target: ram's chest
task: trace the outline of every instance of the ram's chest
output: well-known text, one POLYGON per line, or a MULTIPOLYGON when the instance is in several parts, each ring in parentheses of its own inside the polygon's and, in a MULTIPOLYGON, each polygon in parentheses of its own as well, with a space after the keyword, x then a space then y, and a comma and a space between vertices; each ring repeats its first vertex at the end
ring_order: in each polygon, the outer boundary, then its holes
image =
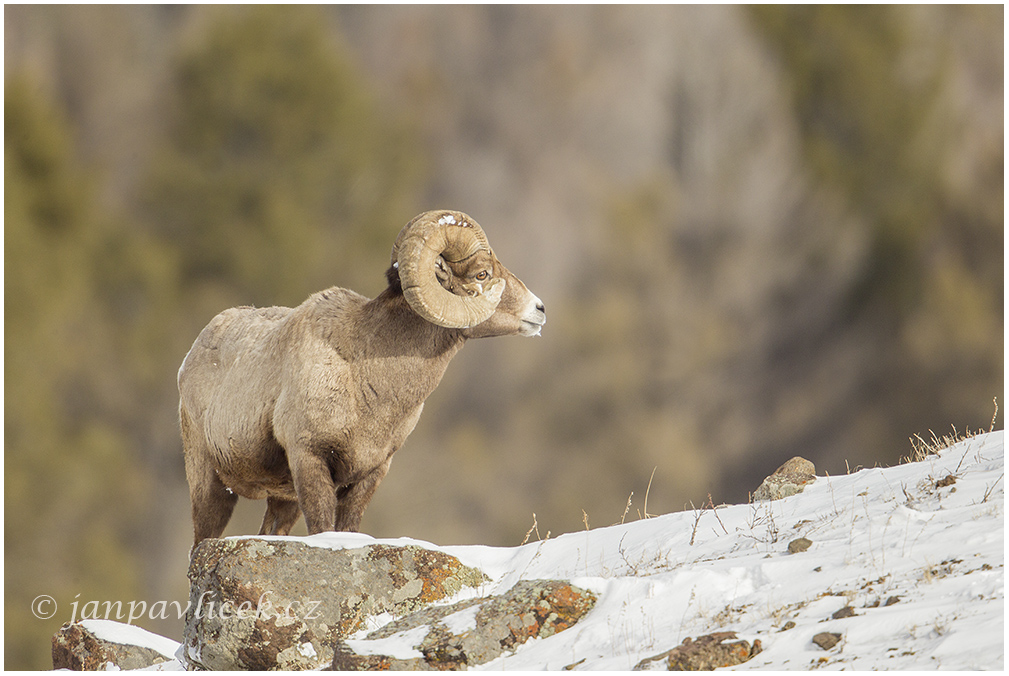
POLYGON ((337 431, 336 440, 345 440, 349 454, 367 464, 384 462, 388 455, 398 449, 415 427, 423 407, 423 398, 406 396, 399 390, 384 390, 378 386, 362 382, 353 395, 342 399, 334 405, 325 428, 331 431, 337 431))
POLYGON ((414 355, 360 355, 353 357, 332 347, 315 344, 311 360, 304 355, 285 372, 274 416, 275 436, 289 453, 308 452, 325 455, 329 460, 335 477, 354 476, 369 472, 386 461, 404 442, 417 423, 425 400, 435 389, 444 371, 444 364, 414 355))
POLYGON ((310 452, 326 457, 338 481, 349 484, 383 463, 399 448, 416 425, 423 407, 423 400, 405 396, 401 390, 388 390, 376 385, 349 379, 345 381, 330 381, 323 388, 318 380, 314 389, 284 393, 278 401, 274 418, 276 437, 289 453, 310 452))
POLYGON ((344 473, 343 483, 352 483, 387 461, 403 444, 416 425, 421 413, 422 405, 418 405, 412 412, 382 420, 383 416, 365 417, 340 436, 333 450, 341 455, 334 469, 339 470, 335 474, 344 473))

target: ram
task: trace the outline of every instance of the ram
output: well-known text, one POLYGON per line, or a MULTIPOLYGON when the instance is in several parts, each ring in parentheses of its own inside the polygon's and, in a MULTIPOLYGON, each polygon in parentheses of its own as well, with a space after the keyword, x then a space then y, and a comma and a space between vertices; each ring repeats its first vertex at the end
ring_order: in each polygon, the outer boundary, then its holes
POLYGON ((287 535, 301 513, 310 533, 357 530, 365 508, 389 468, 392 458, 416 425, 426 399, 438 385, 450 361, 468 339, 507 335, 538 336, 546 320, 543 303, 497 260, 482 229, 472 218, 456 210, 423 212, 404 227, 394 243, 387 288, 373 300, 337 286, 313 295, 298 307, 232 308, 216 316, 197 338, 179 370, 180 422, 196 543, 223 534, 239 496, 268 501, 260 534, 287 535))

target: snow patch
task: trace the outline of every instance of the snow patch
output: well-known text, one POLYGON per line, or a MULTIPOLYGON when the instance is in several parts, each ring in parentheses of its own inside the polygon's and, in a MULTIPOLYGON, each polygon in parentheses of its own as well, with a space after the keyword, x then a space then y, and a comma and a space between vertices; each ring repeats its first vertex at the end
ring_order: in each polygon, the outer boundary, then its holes
POLYGON ((457 612, 443 618, 441 622, 453 634, 460 635, 477 627, 477 614, 482 606, 479 603, 457 612))
POLYGON ((399 632, 389 637, 372 640, 345 640, 346 644, 355 652, 360 655, 383 655, 398 659, 404 659, 423 658, 423 654, 414 647, 421 643, 430 631, 430 627, 426 624, 406 631, 399 632))
POLYGON ((175 654, 179 647, 179 643, 145 630, 140 627, 110 620, 96 619, 87 619, 80 622, 81 626, 98 638, 108 642, 141 647, 153 650, 169 658, 174 658, 175 654))

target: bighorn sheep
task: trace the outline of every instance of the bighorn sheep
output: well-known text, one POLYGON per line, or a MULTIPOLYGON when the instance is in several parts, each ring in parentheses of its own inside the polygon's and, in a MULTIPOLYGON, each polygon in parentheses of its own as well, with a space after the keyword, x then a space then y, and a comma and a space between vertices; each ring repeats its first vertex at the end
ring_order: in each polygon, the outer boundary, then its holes
POLYGON ((389 468, 393 456, 417 424, 425 400, 438 385, 450 360, 468 339, 507 335, 537 336, 546 320, 543 303, 496 258, 482 229, 472 218, 456 210, 422 213, 407 224, 394 243, 387 288, 372 301, 348 289, 334 287, 313 295, 298 307, 232 308, 216 316, 197 338, 179 370, 180 420, 196 543, 222 534, 239 496, 268 501, 260 534, 287 535, 302 512, 309 532, 357 530, 365 508, 389 468))

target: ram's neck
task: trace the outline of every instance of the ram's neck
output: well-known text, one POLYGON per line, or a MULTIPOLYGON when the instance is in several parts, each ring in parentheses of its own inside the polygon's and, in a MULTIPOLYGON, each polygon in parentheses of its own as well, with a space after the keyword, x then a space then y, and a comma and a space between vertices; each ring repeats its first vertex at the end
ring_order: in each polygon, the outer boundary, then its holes
POLYGON ((360 322, 361 338, 367 343, 370 349, 385 353, 415 354, 428 359, 448 354, 449 360, 466 341, 461 330, 443 328, 424 320, 412 310, 401 292, 386 288, 381 295, 363 305, 360 322))
POLYGON ((420 403, 433 391, 440 381, 449 363, 465 342, 462 331, 439 327, 421 318, 412 311, 402 294, 393 289, 386 289, 382 294, 362 306, 356 329, 355 343, 359 351, 355 365, 363 379, 378 389, 394 390, 397 398, 420 403))

